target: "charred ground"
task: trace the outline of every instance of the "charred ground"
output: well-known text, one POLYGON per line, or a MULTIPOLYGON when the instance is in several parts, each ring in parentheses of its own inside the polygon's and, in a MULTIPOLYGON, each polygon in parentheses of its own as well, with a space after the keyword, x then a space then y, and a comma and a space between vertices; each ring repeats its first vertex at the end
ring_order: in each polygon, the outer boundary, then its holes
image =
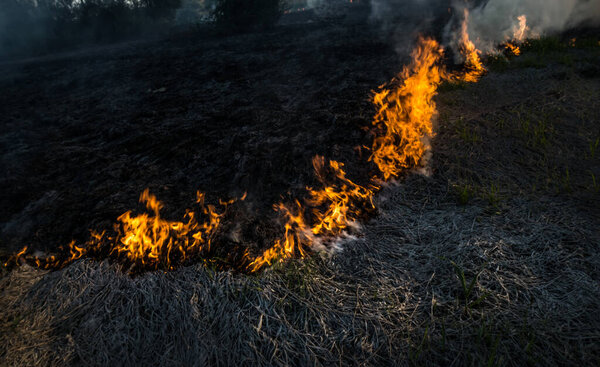
MULTIPOLYGON (((27 244, 39 250, 51 250, 72 240, 85 241, 89 229, 107 229, 123 211, 137 208, 138 196, 146 186, 166 205, 163 216, 180 219, 186 208, 193 208, 196 190, 206 192, 209 203, 249 193, 243 206, 244 216, 252 227, 268 232, 272 224, 264 225, 277 216, 271 207, 279 201, 302 197, 306 186, 315 183, 310 159, 317 154, 341 161, 352 167, 350 175, 360 179, 369 179, 369 167, 365 163, 368 152, 361 154, 357 147, 370 144, 369 126, 373 111, 370 101, 371 90, 391 78, 401 65, 391 45, 379 41, 377 28, 370 26, 365 18, 357 20, 283 26, 271 32, 232 36, 204 36, 196 32, 177 35, 168 40, 135 43, 5 64, 6 73, 1 81, 2 148, 1 241, 3 249, 13 251, 27 244)), ((272 240, 267 233, 247 234, 246 242, 272 240)))

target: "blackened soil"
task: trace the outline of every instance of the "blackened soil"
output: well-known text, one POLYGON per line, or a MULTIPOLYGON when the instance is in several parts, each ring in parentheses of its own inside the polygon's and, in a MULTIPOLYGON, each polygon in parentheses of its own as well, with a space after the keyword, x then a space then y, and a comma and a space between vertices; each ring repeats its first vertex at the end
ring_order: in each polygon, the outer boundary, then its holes
POLYGON ((89 229, 110 229, 117 217, 128 209, 139 210, 138 196, 147 186, 165 205, 163 217, 181 220, 186 208, 193 208, 196 190, 205 191, 209 202, 249 194, 242 211, 255 232, 248 241, 260 242, 260 228, 277 216, 272 207, 275 203, 304 195, 305 186, 315 184, 310 160, 317 154, 347 163, 349 176, 365 183, 370 174, 365 155, 357 148, 372 141, 368 131, 373 111, 370 101, 371 91, 392 77, 402 63, 390 45, 381 41, 377 27, 368 23, 365 16, 343 21, 283 25, 269 32, 230 36, 184 33, 166 40, 125 44, 30 60, 5 62, 0 81, 0 248, 9 253, 27 244, 38 250, 49 251, 72 240, 86 241, 89 229))

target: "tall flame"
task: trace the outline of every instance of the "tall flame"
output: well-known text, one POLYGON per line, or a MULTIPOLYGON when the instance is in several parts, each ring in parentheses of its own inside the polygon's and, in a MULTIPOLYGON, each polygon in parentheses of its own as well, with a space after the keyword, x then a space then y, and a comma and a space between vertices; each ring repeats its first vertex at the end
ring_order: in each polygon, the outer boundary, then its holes
POLYGON ((513 40, 517 42, 522 42, 525 38, 526 37, 526 33, 529 29, 527 26, 527 20, 526 15, 521 15, 517 17, 518 23, 518 25, 513 26, 513 40))
POLYGON ((461 27, 459 45, 459 50, 465 59, 465 65, 467 72, 459 78, 466 82, 477 82, 481 76, 485 73, 486 69, 484 67, 479 55, 480 51, 478 50, 470 39, 468 33, 468 27, 469 11, 465 7, 464 12, 464 18, 461 27))
POLYGON ((525 15, 517 16, 518 25, 513 26, 513 33, 512 40, 506 41, 504 45, 506 49, 510 51, 513 55, 519 56, 521 53, 520 47, 517 45, 523 42, 529 29, 527 26, 527 19, 525 15))
POLYGON ((375 137, 372 146, 372 153, 369 159, 375 163, 381 172, 385 180, 396 177, 405 169, 419 164, 421 159, 428 148, 427 138, 433 134, 432 118, 436 112, 436 106, 433 98, 442 79, 442 73, 438 65, 444 51, 435 40, 421 38, 417 46, 413 51, 411 63, 403 68, 396 81, 402 80, 397 88, 391 89, 383 89, 374 95, 373 102, 378 109, 372 124, 383 130, 383 134, 375 137))

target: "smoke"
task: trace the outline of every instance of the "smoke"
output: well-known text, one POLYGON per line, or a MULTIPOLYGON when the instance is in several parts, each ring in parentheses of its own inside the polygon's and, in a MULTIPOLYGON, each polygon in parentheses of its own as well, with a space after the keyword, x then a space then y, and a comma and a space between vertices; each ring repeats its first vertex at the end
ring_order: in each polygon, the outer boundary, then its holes
POLYGON ((167 29, 174 21, 176 9, 180 8, 181 0, 0 0, 0 57, 23 56, 30 56, 63 50, 67 48, 89 43, 107 43, 133 37, 151 36, 167 29))
POLYGON ((408 55, 413 47, 418 34, 430 34, 436 37, 441 36, 444 24, 450 19, 449 0, 371 0, 371 21, 380 25, 383 38, 393 40, 396 46, 396 51, 402 55, 408 55))
POLYGON ((371 19, 379 24, 385 37, 394 41, 400 54, 405 54, 412 46, 417 34, 424 33, 443 40, 446 45, 451 45, 456 38, 455 34, 464 18, 464 9, 468 9, 470 13, 468 20, 468 31, 470 38, 480 50, 485 52, 493 50, 495 45, 512 38, 519 25, 519 17, 525 15, 527 22, 527 30, 526 37, 537 37, 542 35, 555 33, 579 26, 593 26, 600 25, 600 0, 372 0, 371 19))
MULTIPOLYGON (((493 49, 499 43, 514 38, 515 32, 519 27, 519 17, 525 15, 527 24, 525 37, 535 37, 560 32, 572 28, 584 25, 600 25, 600 1, 596 0, 490 0, 482 4, 471 8, 468 20, 468 32, 470 37, 479 49, 485 52, 493 49)), ((463 2, 455 1, 453 7, 455 15, 446 28, 446 40, 450 39, 456 24, 462 21, 463 10, 470 7, 463 2)))

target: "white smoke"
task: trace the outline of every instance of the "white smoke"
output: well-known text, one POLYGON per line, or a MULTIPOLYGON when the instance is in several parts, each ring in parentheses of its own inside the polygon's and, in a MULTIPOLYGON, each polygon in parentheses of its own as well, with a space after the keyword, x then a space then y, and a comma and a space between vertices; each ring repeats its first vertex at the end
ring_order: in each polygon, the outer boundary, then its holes
POLYGON ((396 51, 401 55, 408 55, 414 46, 414 42, 419 34, 432 32, 436 34, 436 28, 441 28, 439 24, 435 24, 441 20, 444 24, 448 14, 449 6, 449 0, 371 0, 371 11, 370 20, 374 23, 379 25, 382 33, 382 38, 393 41, 396 47, 396 51))
MULTIPOLYGON (((542 35, 551 34, 582 25, 600 25, 600 0, 490 0, 485 3, 470 10, 468 25, 468 32, 471 39, 479 49, 485 52, 492 50, 496 44, 513 38, 515 30, 519 24, 519 16, 526 16, 528 30, 525 37, 538 37, 542 35)), ((455 14, 460 15, 465 6, 464 2, 455 1, 455 14)))
POLYGON ((497 44, 513 38, 515 30, 519 25, 519 17, 525 15, 528 27, 526 37, 535 37, 562 31, 575 27, 585 25, 595 26, 600 25, 600 0, 371 0, 371 20, 379 24, 386 38, 394 41, 400 51, 406 51, 406 46, 411 44, 417 33, 432 32, 435 36, 444 34, 444 44, 449 45, 456 36, 454 35, 464 18, 463 9, 469 9, 468 33, 470 38, 481 51, 486 52, 492 51, 497 44), (439 28, 446 29, 437 34, 439 28), (448 15, 451 8, 452 16, 448 15))

